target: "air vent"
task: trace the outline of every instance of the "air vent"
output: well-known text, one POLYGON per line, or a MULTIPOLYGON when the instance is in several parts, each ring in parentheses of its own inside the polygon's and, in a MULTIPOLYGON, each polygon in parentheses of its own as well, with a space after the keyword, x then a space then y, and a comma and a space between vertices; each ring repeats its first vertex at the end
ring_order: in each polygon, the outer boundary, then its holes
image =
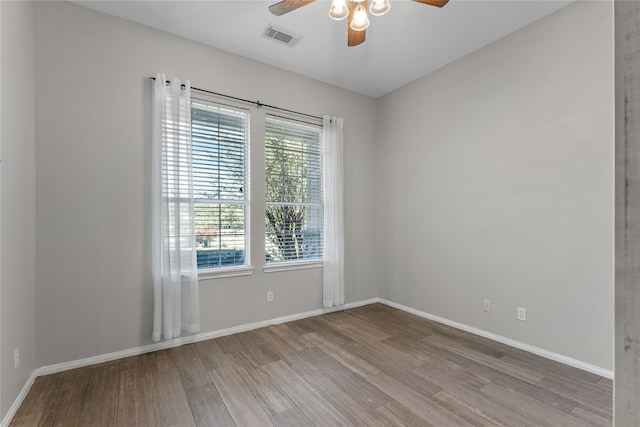
POLYGON ((270 24, 267 27, 263 33, 263 36, 290 47, 294 47, 302 38, 302 36, 293 33, 289 31, 278 28, 270 24))

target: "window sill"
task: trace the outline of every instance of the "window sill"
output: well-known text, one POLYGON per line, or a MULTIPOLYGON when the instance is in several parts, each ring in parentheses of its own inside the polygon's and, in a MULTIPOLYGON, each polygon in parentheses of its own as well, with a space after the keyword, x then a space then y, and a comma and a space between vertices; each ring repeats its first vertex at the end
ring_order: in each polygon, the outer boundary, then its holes
POLYGON ((254 268, 249 266, 241 266, 239 267, 232 267, 221 269, 215 269, 203 270, 198 273, 198 281, 203 280, 223 278, 243 276, 253 275, 254 268))
POLYGON ((306 261, 286 262, 274 263, 266 265, 262 268, 265 273, 279 272, 284 271, 305 269, 316 268, 322 268, 324 264, 322 260, 316 260, 314 261, 306 261))

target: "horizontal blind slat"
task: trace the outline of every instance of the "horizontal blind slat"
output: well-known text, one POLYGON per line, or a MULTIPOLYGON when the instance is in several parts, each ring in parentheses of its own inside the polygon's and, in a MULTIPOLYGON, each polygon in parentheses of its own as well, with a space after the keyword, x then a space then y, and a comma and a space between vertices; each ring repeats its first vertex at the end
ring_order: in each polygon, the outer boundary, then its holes
POLYGON ((268 263, 285 261, 322 259, 323 254, 322 211, 322 162, 321 127, 301 124, 280 119, 268 115, 265 126, 266 200, 265 223, 265 250, 268 263))
POLYGON ((248 112, 200 100, 192 100, 192 132, 191 136, 196 233, 198 268, 217 268, 248 264, 246 225, 246 212, 248 201, 246 192, 247 176, 247 152, 248 112))

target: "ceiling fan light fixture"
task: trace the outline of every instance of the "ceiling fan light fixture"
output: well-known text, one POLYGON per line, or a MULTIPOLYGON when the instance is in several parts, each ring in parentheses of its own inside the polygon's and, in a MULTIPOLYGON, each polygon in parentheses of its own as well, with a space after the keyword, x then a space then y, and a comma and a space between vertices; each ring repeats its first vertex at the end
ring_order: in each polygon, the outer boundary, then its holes
POLYGON ((347 18, 349 12, 346 0, 332 0, 330 8, 328 13, 331 18, 338 21, 347 18))
POLYGON ((371 5, 370 3, 369 11, 372 15, 376 16, 380 16, 386 14, 390 9, 390 1, 388 0, 372 0, 371 5))
MULTIPOLYGON (((342 20, 348 17, 347 26, 347 46, 351 47, 360 45, 365 42, 366 30, 369 27, 370 23, 367 11, 373 16, 378 16, 386 14, 390 9, 390 0, 331 0, 330 7, 328 11, 329 16, 334 20, 342 20)), ((316 1, 317 0, 281 0, 269 6, 269 11, 276 16, 280 16, 316 1)), ((437 7, 444 7, 450 0, 412 0, 415 2, 437 7)))
POLYGON ((350 25, 351 29, 355 31, 362 31, 369 27, 370 22, 368 18, 366 9, 360 1, 355 8, 353 18, 350 25))

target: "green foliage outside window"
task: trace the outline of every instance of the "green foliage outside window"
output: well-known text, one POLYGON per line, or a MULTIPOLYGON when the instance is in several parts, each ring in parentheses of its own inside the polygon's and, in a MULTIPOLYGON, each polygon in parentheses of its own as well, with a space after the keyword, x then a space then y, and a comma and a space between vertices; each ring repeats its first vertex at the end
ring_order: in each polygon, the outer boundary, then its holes
POLYGON ((265 183, 266 209, 265 221, 266 235, 266 261, 271 262, 310 259, 320 259, 322 255, 322 216, 321 193, 322 189, 319 129, 310 130, 306 128, 296 133, 291 131, 292 125, 284 124, 285 129, 280 136, 268 135, 265 140, 266 179, 265 183))

